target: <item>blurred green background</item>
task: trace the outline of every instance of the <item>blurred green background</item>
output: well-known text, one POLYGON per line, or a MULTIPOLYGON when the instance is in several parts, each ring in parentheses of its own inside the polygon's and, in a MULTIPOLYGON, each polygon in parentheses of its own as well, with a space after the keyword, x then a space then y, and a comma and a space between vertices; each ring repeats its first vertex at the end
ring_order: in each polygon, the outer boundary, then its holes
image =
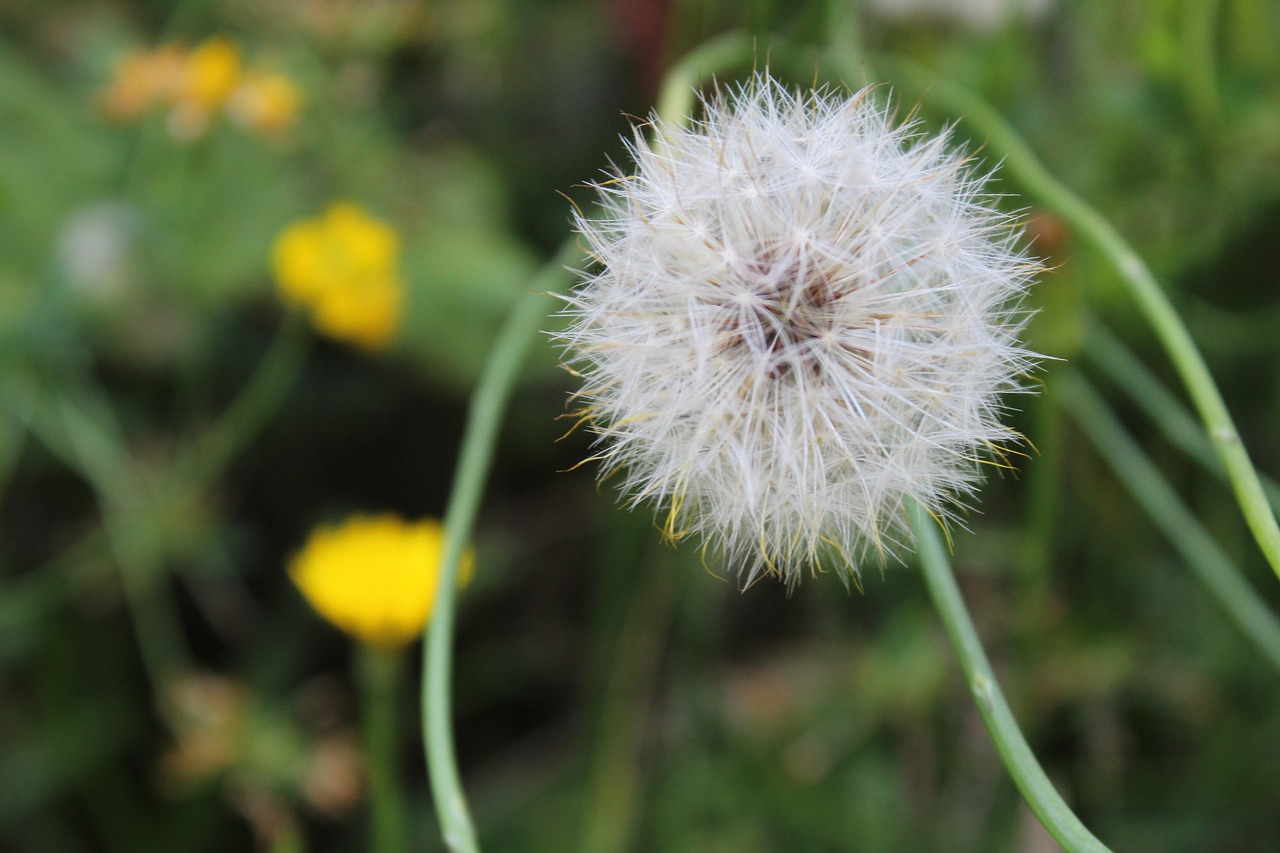
MULTIPOLYGON (((310 611, 283 569, 313 526, 354 512, 443 513, 469 392, 509 305, 568 232, 569 208, 622 152, 620 137, 653 104, 665 67, 707 38, 741 28, 797 82, 839 77, 814 59, 834 3, 707 0, 316 0, 163 2, 10 0, 0 5, 0 850, 21 851, 364 850, 368 829, 353 643, 310 611), (390 347, 368 352, 289 323, 272 278, 271 246, 279 233, 343 198, 396 229, 406 293, 403 324, 390 347), (284 76, 297 97, 268 113, 229 105, 192 117, 122 81, 122 62, 169 45, 193 49, 215 35, 231 39, 245 68, 284 76)), ((788 591, 769 581, 742 592, 702 568, 695 549, 664 548, 647 512, 623 513, 588 465, 589 435, 560 436, 570 382, 545 339, 533 352, 507 420, 477 537, 477 575, 463 597, 456 660, 457 740, 484 847, 502 851, 1044 851, 1056 849, 1022 804, 989 742, 914 568, 869 568, 860 593, 825 575, 788 591)), ((1034 250, 1055 267, 1035 287, 1031 348, 1055 357, 1016 419, 1039 453, 989 485, 954 548, 963 588, 1014 708, 1048 772, 1087 824, 1117 851, 1280 851, 1280 705, 1276 671, 1222 614, 1057 402, 1053 376, 1068 363, 1094 376, 1131 432, 1274 610, 1280 597, 1226 487, 1186 459, 1107 376, 1114 359, 1089 330, 1104 323, 1171 388, 1173 375, 1109 270, 1049 212, 1028 208, 1034 250)), ((1058 175, 1106 213, 1165 282, 1210 364, 1260 470, 1280 472, 1280 4, 1266 0, 878 3, 854 8, 871 82, 878 55, 905 55, 995 103, 1058 175)), ((431 813, 417 724, 416 682, 402 684, 400 768, 412 807, 412 850, 443 850, 431 813)), ((904 115, 923 93, 884 79, 904 115)), ((921 114, 933 130, 957 118, 930 111, 921 114)))

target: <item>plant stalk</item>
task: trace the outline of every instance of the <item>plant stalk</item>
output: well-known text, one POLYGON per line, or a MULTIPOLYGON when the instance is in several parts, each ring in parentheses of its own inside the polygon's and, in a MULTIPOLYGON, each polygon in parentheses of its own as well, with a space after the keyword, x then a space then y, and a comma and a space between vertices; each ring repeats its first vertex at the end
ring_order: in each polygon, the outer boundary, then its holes
POLYGON ((972 696, 1002 760, 1027 803, 1051 835, 1069 853, 1110 853, 1108 849, 1083 824, 1058 793, 1032 752, 1003 695, 964 603, 934 519, 918 504, 912 503, 908 510, 911 526, 917 539, 921 565, 930 594, 959 660, 972 696))

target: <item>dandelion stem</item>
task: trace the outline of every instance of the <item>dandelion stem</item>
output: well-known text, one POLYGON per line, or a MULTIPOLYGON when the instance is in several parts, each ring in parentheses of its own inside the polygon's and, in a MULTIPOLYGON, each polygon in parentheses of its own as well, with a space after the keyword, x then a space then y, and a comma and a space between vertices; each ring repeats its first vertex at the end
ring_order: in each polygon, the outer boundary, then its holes
MULTIPOLYGON (((1201 426, 1177 399, 1115 335, 1094 318, 1085 318, 1086 345, 1083 349, 1095 366, 1123 388, 1130 398, 1139 405, 1164 434, 1167 439, 1208 470, 1225 479, 1226 474, 1221 461, 1201 426)), ((1280 510, 1280 484, 1263 473, 1260 480, 1273 509, 1280 510)))
POLYGON ((6 410, 0 410, 0 495, 6 491, 11 477, 21 456, 26 437, 26 429, 13 414, 6 410))
POLYGON ((1093 836, 1062 799, 1033 754, 1002 693, 966 608, 935 523, 920 505, 912 503, 909 508, 910 523, 918 542, 920 559, 928 589, 955 650, 971 692, 999 754, 1027 803, 1056 841, 1069 853, 1109 853, 1108 848, 1093 836))
POLYGON ((596 730, 590 763, 586 822, 580 849, 584 853, 621 853, 632 848, 643 791, 642 757, 647 717, 670 624, 676 608, 678 573, 671 570, 669 549, 655 556, 645 545, 652 540, 652 522, 646 515, 614 512, 604 560, 612 576, 602 590, 595 645, 609 651, 601 656, 603 688, 595 724, 596 730), (615 601, 624 601, 624 606, 612 606, 615 601))
POLYGON ((754 53, 754 42, 747 33, 732 31, 708 41, 686 54, 669 68, 658 96, 655 112, 660 119, 671 127, 684 127, 691 116, 696 98, 696 89, 707 76, 752 57, 754 53))
POLYGON ((479 849, 474 827, 462 787, 451 730, 450 688, 457 577, 461 558, 471 537, 501 420, 525 353, 537 333, 540 321, 546 316, 549 293, 561 288, 571 276, 564 267, 582 256, 576 240, 571 238, 541 270, 517 301, 497 339, 496 345, 472 396, 457 469, 445 517, 445 538, 434 612, 424 635, 422 687, 422 723, 426 758, 438 820, 447 846, 453 853, 474 853, 479 849))
POLYGON ((1096 391, 1075 371, 1064 371, 1054 379, 1066 409, 1151 519, 1165 534, 1229 617, 1274 666, 1280 669, 1280 622, 1244 578, 1239 569, 1185 504, 1132 437, 1127 433, 1096 391))
POLYGON ((963 88, 941 80, 908 60, 894 60, 890 66, 894 77, 928 90, 929 99, 962 116, 987 137, 989 149, 1002 158, 1006 170, 1013 173, 1026 191, 1068 223, 1078 235, 1109 262, 1122 279, 1160 341, 1188 391, 1216 451, 1225 466, 1235 494, 1249 528, 1276 575, 1280 578, 1280 526, 1269 506, 1260 479, 1205 362, 1171 302, 1143 260, 1101 213, 1050 173, 1016 131, 990 106, 963 88))
POLYGON ((1219 118, 1221 112, 1217 75, 1218 59, 1216 49, 1219 34, 1220 0, 1184 0, 1182 17, 1183 61, 1179 63, 1184 99, 1201 132, 1209 142, 1215 142, 1222 124, 1219 118))
POLYGON ((387 650, 362 646, 357 664, 364 697, 363 728, 371 812, 371 852, 376 853, 404 853, 407 849, 405 805, 397 767, 397 738, 396 703, 404 654, 399 649, 387 650))
POLYGON ((285 397, 295 384, 307 357, 311 339, 305 323, 298 312, 291 312, 285 319, 269 348, 237 396, 220 417, 197 438, 179 461, 174 479, 202 486, 215 478, 257 435, 279 408, 285 397))

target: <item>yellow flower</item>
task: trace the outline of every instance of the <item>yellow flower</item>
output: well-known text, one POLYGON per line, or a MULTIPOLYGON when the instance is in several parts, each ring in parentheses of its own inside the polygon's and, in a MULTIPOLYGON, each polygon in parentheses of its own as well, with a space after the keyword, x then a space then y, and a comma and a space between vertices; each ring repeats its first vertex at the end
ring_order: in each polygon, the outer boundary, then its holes
POLYGON ((242 58, 238 46, 227 36, 214 36, 197 45, 187 56, 172 95, 173 105, 169 120, 170 131, 182 138, 193 138, 205 132, 214 116, 226 103, 241 80, 242 70, 242 58))
POLYGON ((103 94, 101 102, 102 109, 107 118, 118 121, 124 121, 136 118, 157 104, 170 102, 184 68, 186 57, 184 49, 177 45, 169 45, 151 50, 138 50, 124 57, 117 65, 111 83, 103 94))
POLYGON ((383 346, 392 338, 399 323, 404 289, 397 268, 399 241, 394 229, 349 202, 333 203, 323 217, 298 222, 285 229, 276 240, 272 253, 272 262, 280 293, 286 301, 310 308, 316 327, 326 334, 371 349, 383 346))
MULTIPOLYGON (((368 646, 394 648, 418 638, 431 613, 443 549, 443 529, 438 522, 430 520, 408 523, 392 515, 372 517, 356 516, 337 526, 317 528, 289 566, 289 573, 312 607, 329 621, 368 646)), ((460 566, 459 583, 466 584, 473 570, 474 557, 468 549, 460 566)))
POLYGON ((278 73, 252 71, 245 74, 228 101, 228 111, 232 118, 248 129, 268 136, 277 136, 288 130, 297 118, 301 101, 299 89, 288 76, 278 73))
POLYGON ((175 99, 191 101, 211 111, 223 106, 240 81, 242 70, 242 60, 240 50, 234 41, 225 36, 213 36, 196 46, 187 57, 175 99))
POLYGON ((298 116, 302 99, 299 89, 288 76, 245 66, 241 50, 230 37, 219 35, 210 37, 191 49, 176 43, 149 50, 136 50, 118 63, 111 82, 101 97, 101 106, 106 118, 119 121, 134 119, 158 104, 169 108, 167 120, 170 132, 179 139, 189 140, 201 137, 224 110, 241 126, 267 136, 279 135, 290 128, 298 116))

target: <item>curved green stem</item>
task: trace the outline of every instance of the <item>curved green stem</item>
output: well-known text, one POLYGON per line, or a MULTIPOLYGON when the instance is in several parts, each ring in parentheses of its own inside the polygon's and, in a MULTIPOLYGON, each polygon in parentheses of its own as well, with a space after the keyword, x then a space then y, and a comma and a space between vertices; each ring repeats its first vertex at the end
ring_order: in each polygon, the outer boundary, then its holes
MULTIPOLYGON (((583 257, 575 238, 570 238, 544 267, 511 312, 472 397, 458 467, 445 516, 445 543, 433 616, 424 633, 422 696, 422 722, 427 764, 438 818, 447 846, 456 853, 473 853, 480 848, 461 783, 450 725, 450 689, 458 564, 474 525, 500 422, 523 356, 546 312, 548 294, 559 289, 569 277, 564 266, 583 257)), ((695 99, 695 88, 708 74, 753 55, 754 43, 745 33, 733 32, 707 42, 678 61, 667 73, 656 108, 659 118, 674 127, 687 124, 695 99)))
POLYGON ((918 543, 920 559, 928 589, 958 658, 976 704, 1002 760, 1029 806, 1056 841, 1069 853, 1109 853, 1108 849, 1079 820, 1058 793, 1033 754, 1002 693, 964 603, 935 522, 922 507, 913 502, 907 511, 918 543))
POLYGON ((433 614, 425 632, 422 683, 423 738, 434 801, 445 842, 454 853, 474 853, 479 850, 473 823, 462 787, 451 730, 450 689, 457 578, 461 556, 471 538, 500 423, 525 354, 546 314, 551 292, 558 290, 571 277, 564 266, 582 257, 575 239, 570 239, 540 271, 526 292, 520 297, 502 329, 472 397, 456 473, 445 516, 445 539, 433 614))
POLYGON ((655 111, 660 120, 673 127, 684 126, 690 117, 696 100, 696 89, 709 75, 754 56, 755 43, 747 33, 732 31, 704 43, 681 58, 668 69, 658 96, 655 111))
POLYGON ((398 750, 397 739, 396 702, 404 654, 399 649, 387 650, 361 646, 357 663, 364 696, 363 729, 371 812, 371 852, 376 853, 404 853, 407 849, 406 817, 403 793, 397 769, 398 750))
POLYGON ((1261 482, 1208 368, 1181 319, 1149 268, 1104 216, 1049 172, 1015 130, 990 106, 961 87, 939 80, 912 63, 896 60, 889 65, 896 78, 928 90, 930 100, 945 106, 948 111, 960 115, 987 136, 989 149, 1004 159, 1004 166, 1030 194, 1064 220, 1075 232, 1114 267, 1156 334, 1184 384, 1228 474, 1238 502, 1252 534, 1276 575, 1280 579, 1280 527, 1267 501, 1261 482))
POLYGON ((1275 667, 1280 668, 1280 621, 1243 577, 1239 569, 1190 510, 1185 505, 1137 443, 1124 429, 1099 395, 1075 371, 1064 371, 1054 378, 1064 406, 1150 518, 1162 530, 1229 617, 1275 667))
POLYGON ((600 581, 603 588, 597 612, 594 647, 607 651, 600 661, 602 689, 588 765, 586 820, 579 849, 584 853, 623 853, 633 847, 643 793, 643 755, 648 714, 659 671, 659 665, 677 603, 676 584, 682 574, 671 570, 669 549, 655 556, 646 545, 653 541, 651 520, 641 514, 613 511, 602 562, 609 579, 600 581))
POLYGON ((184 453, 177 465, 174 478, 202 485, 214 479, 257 435, 278 409, 300 374, 308 353, 312 339, 306 325, 296 311, 285 318, 270 347, 236 397, 219 418, 200 435, 184 453))
MULTIPOLYGON (((1094 318, 1086 318, 1084 351, 1095 366, 1123 388, 1130 398, 1142 408, 1167 439, 1208 470, 1225 479, 1226 472, 1209 439, 1200 425, 1178 400, 1114 334, 1094 318)), ((1264 474, 1259 477, 1273 510, 1280 510, 1280 484, 1264 474)))
POLYGON ((10 412, 6 410, 0 410, 0 496, 7 491, 8 484, 21 456, 26 437, 26 430, 17 418, 10 412))
POLYGON ((1182 14, 1183 61, 1179 63, 1184 98, 1199 129, 1207 141, 1214 142, 1220 137, 1221 113, 1217 75, 1218 61, 1216 45, 1219 32, 1220 0, 1184 0, 1182 14))
POLYGON ((1189 302, 1187 313, 1193 318, 1193 326, 1201 345, 1216 352, 1232 356, 1249 356, 1274 353, 1280 346, 1280 304, 1271 304, 1265 307, 1238 312, 1222 308, 1205 299, 1194 299, 1189 302))
POLYGON ((59 391, 40 382, 10 374, 4 385, 4 401, 35 438, 94 489, 100 512, 104 542, 119 571, 127 609, 134 626, 140 657, 163 711, 165 689, 177 675, 191 671, 191 662, 175 606, 163 584, 164 556, 159 522, 149 510, 149 483, 132 468, 113 414, 99 390, 87 381, 63 380, 71 388, 59 391))
MULTIPOLYGON (((43 618, 52 610, 74 594, 108 577, 113 567, 102 555, 106 550, 106 531, 100 527, 95 527, 81 535, 79 539, 48 560, 23 573, 19 578, 0 583, 0 631, 9 632, 21 626, 28 626, 43 618)), ((0 649, 0 664, 7 659, 13 649, 0 649)))

